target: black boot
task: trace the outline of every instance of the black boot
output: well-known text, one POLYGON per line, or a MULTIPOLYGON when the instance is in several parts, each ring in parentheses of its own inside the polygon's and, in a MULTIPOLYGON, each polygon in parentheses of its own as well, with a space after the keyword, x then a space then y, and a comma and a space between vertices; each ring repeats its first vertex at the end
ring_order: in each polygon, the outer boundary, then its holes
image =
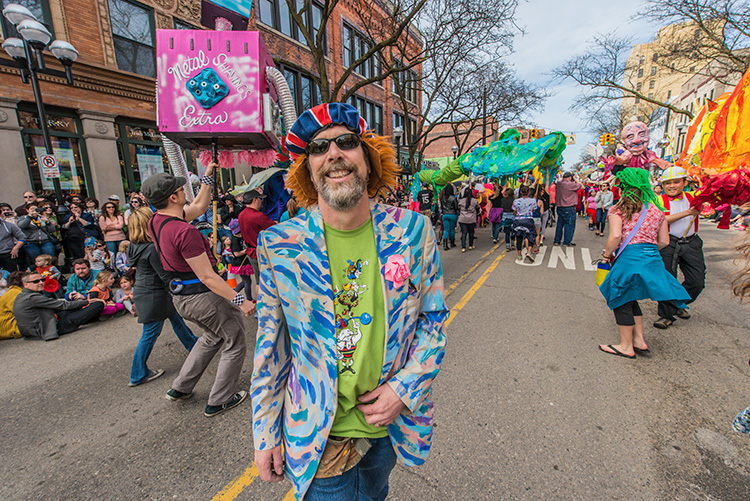
POLYGON ((447 239, 444 239, 443 242, 443 249, 445 250, 449 250, 449 243, 447 239))
POLYGON ((450 242, 450 247, 456 247, 456 244, 454 239, 451 239, 450 242))

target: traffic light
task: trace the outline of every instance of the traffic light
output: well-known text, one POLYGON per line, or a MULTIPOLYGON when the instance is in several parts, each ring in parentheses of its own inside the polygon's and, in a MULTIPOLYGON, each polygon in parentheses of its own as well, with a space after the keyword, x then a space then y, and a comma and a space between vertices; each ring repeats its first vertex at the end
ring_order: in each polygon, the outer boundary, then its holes
POLYGON ((607 144, 614 143, 614 136, 612 133, 608 133, 606 134, 607 138, 607 144))
POLYGON ((606 146, 606 134, 603 134, 599 136, 600 145, 604 146, 605 144, 606 146))
POLYGON ((536 140, 538 136, 538 134, 537 129, 533 128, 535 129, 531 129, 530 134, 530 139, 532 140, 536 140))

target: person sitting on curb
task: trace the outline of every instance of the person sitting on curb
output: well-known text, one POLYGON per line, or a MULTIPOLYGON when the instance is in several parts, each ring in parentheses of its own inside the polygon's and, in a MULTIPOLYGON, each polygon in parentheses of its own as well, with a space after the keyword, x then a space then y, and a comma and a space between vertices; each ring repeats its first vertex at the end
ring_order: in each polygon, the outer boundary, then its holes
POLYGON ((61 299, 52 299, 43 295, 44 280, 38 272, 26 272, 21 278, 23 289, 16 299, 13 310, 20 333, 24 338, 50 340, 58 339, 59 335, 76 331, 83 324, 96 319, 100 316, 105 306, 104 301, 97 299, 68 301, 61 299))
POLYGON ((21 278, 25 272, 15 271, 8 276, 7 281, 8 289, 0 298, 0 339, 20 338, 21 337, 15 317, 13 313, 13 308, 17 297, 23 289, 21 278))
POLYGON ((86 259, 76 259, 73 263, 74 274, 69 279, 67 283, 67 292, 64 299, 71 300, 79 300, 86 299, 89 292, 94 285, 94 281, 99 273, 97 270, 92 270, 90 262, 86 259))

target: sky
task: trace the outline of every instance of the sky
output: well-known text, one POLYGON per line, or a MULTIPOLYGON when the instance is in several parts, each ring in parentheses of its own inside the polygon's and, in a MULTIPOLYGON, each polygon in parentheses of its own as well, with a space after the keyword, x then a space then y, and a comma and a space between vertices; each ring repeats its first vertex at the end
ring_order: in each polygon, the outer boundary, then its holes
POLYGON ((599 140, 594 135, 585 131, 585 117, 574 114, 569 108, 583 88, 571 80, 551 83, 551 71, 576 55, 586 51, 588 42, 597 34, 616 33, 620 36, 632 36, 634 43, 647 43, 654 40, 658 27, 645 21, 632 19, 642 4, 643 0, 621 0, 617 2, 584 0, 528 0, 521 3, 517 11, 517 23, 526 33, 515 37, 514 52, 506 60, 514 66, 517 76, 526 82, 546 88, 550 95, 545 102, 544 111, 531 113, 528 125, 551 131, 577 134, 576 144, 567 146, 564 155, 567 167, 577 162, 585 145, 599 140))

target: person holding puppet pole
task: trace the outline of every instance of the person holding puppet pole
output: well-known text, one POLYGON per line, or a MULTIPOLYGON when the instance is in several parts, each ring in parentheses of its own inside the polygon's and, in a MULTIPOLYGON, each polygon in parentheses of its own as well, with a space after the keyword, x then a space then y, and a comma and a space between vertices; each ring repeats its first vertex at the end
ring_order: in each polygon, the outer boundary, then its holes
MULTIPOLYGON (((686 304, 694 302, 704 288, 706 268, 703 252, 703 242, 697 233, 699 210, 693 206, 694 193, 684 192, 688 179, 688 174, 682 167, 669 167, 662 174, 662 186, 665 193, 661 195, 669 228, 670 242, 660 252, 667 270, 676 278, 678 267, 682 272, 685 278, 682 284, 690 295, 691 299, 686 304)), ((674 323, 676 318, 689 319, 691 315, 684 308, 678 308, 673 301, 662 301, 658 303, 659 319, 652 324, 658 329, 666 329, 674 323)))

